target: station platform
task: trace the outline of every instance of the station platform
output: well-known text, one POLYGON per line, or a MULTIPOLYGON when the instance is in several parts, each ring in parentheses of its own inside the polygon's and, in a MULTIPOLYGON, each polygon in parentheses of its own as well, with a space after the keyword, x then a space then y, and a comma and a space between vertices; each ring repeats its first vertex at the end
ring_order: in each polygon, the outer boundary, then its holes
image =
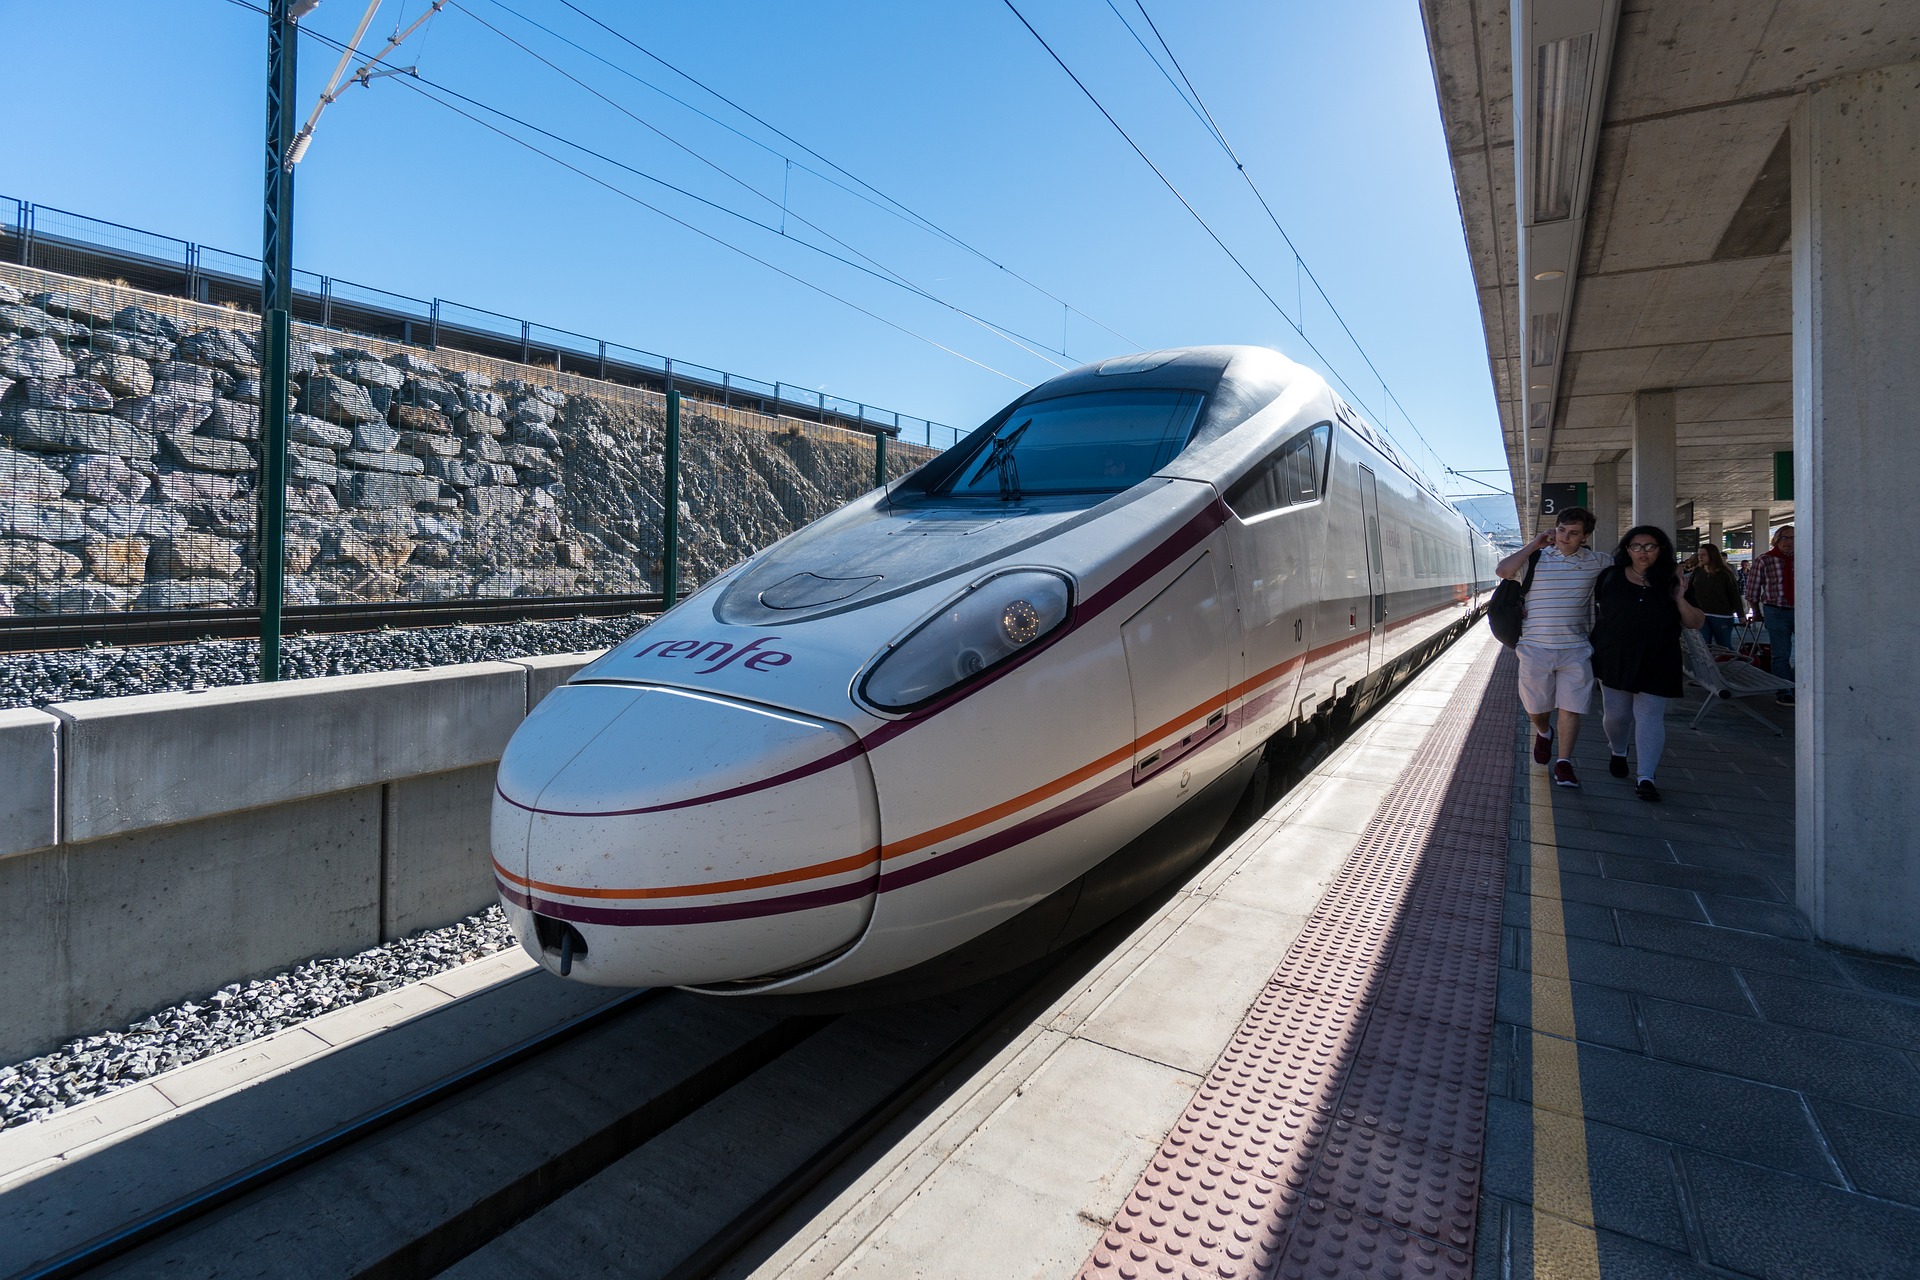
POLYGON ((1913 1276, 1920 1237, 1920 968, 1817 945, 1794 905, 1791 712, 1766 708, 1782 736, 1721 709, 1689 728, 1697 702, 1674 703, 1659 805, 1609 775, 1597 714, 1577 749, 1584 789, 1555 788, 1530 760, 1512 658, 1481 631, 1453 646, 1129 938, 929 1103, 899 1120, 720 1274, 737 1277, 1452 1276, 1456 1277, 1913 1276))

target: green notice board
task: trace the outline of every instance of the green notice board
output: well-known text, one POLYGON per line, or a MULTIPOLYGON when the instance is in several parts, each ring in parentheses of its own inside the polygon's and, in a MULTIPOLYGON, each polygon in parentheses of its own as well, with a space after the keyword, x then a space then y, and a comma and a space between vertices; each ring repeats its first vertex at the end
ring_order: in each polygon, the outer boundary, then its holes
POLYGON ((1540 515, 1553 516, 1571 507, 1588 508, 1588 485, 1584 482, 1555 482, 1542 484, 1540 515))
POLYGON ((1773 501, 1790 501, 1794 499, 1794 486, 1793 451, 1776 451, 1773 455, 1773 501))

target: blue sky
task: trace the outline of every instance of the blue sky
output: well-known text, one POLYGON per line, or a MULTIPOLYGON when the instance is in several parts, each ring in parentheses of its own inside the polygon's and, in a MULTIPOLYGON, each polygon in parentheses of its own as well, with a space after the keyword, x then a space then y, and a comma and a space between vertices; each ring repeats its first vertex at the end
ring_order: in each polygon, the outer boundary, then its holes
MULTIPOLYGON (((395 79, 349 89, 327 112, 297 178, 296 266, 418 297, 440 296, 716 367, 970 426, 1055 367, 950 310, 803 248, 803 238, 889 268, 935 296, 1084 361, 1142 346, 1259 342, 1347 377, 1353 394, 1413 452, 1424 451, 1309 285, 1304 288, 1307 349, 1287 317, 1300 315, 1293 257, 1233 167, 1115 13, 1154 45, 1133 0, 1017 0, 1022 11, 1281 305, 1278 312, 1190 216, 1000 0, 804 5, 738 0, 679 6, 575 0, 575 4, 991 257, 1004 271, 822 179, 849 180, 553 0, 457 0, 396 58, 429 79, 601 152, 628 169, 534 138, 581 169, 899 327, 893 327, 715 243, 424 98, 395 79), (484 19, 681 143, 683 150, 507 42, 484 19), (633 169, 747 216, 763 230, 655 184, 633 169), (608 60, 601 62, 522 21, 524 15, 608 60), (732 134, 665 95, 676 96, 751 135, 732 134)), ((1147 2, 1146 7, 1250 173, 1418 429, 1450 466, 1503 466, 1484 344, 1415 3, 1147 2)), ((17 52, 0 87, 0 193, 243 252, 258 253, 265 19, 222 0, 72 0, 56 5, 0 0, 0 26, 17 52)), ((308 40, 301 49, 301 113, 311 106, 338 54, 308 40)), ((364 0, 325 0, 305 25, 339 40, 351 35, 364 0)), ((380 38, 421 14, 427 0, 385 0, 370 32, 380 38)))

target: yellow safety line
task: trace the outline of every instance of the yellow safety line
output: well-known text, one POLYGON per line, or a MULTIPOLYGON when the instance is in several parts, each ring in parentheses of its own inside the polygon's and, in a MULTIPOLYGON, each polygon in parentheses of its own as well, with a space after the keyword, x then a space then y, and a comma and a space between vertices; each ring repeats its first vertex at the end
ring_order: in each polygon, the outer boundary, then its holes
POLYGON ((1597 1280, 1600 1275, 1592 1203, 1572 996, 1569 978, 1551 784, 1545 770, 1530 769, 1531 900, 1530 904, 1533 1120, 1533 1273, 1537 1280, 1597 1280))

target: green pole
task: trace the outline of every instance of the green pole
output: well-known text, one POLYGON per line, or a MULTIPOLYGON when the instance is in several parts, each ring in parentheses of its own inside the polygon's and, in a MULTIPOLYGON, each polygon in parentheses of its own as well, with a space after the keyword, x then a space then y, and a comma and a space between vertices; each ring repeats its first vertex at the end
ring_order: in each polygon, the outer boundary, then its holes
POLYGON ((294 138, 297 30, 288 0, 271 0, 269 15, 269 76, 267 110, 262 296, 262 434, 258 480, 256 593, 260 609, 259 677, 263 682, 279 679, 284 574, 285 456, 291 298, 291 255, 293 172, 287 160, 294 138))
POLYGON ((887 438, 884 433, 875 432, 875 487, 884 487, 887 482, 886 456, 887 438))
POLYGON ((276 308, 266 313, 262 393, 263 401, 258 514, 260 556, 256 579, 260 614, 260 680, 273 681, 279 679, 284 599, 284 547, 286 496, 286 440, 289 369, 289 337, 291 321, 288 311, 276 308))
POLYGON ((663 603, 665 608, 672 608, 677 601, 679 590, 679 507, 680 423, 681 397, 677 391, 668 390, 666 401, 666 438, 665 443, 663 513, 663 603))

